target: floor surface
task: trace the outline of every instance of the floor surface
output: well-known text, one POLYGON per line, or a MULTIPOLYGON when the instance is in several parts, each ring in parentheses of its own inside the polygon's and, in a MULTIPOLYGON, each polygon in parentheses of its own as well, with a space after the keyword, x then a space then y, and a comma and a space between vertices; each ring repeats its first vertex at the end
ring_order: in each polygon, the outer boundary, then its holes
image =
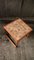
POLYGON ((4 24, 0 24, 0 60, 34 60, 34 31, 31 32, 31 34, 28 34, 30 35, 25 37, 19 42, 18 47, 14 47, 13 44, 11 44, 5 36, 6 33, 5 32, 3 28, 4 24))

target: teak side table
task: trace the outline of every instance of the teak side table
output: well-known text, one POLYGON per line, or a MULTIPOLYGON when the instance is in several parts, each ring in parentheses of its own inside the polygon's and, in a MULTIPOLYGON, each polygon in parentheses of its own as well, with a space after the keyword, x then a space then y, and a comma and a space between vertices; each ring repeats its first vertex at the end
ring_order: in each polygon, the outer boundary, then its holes
POLYGON ((17 46, 19 41, 25 36, 32 31, 32 28, 27 25, 22 19, 19 18, 15 20, 16 21, 11 22, 5 26, 4 27, 4 28, 7 33, 7 34, 12 42, 17 46))

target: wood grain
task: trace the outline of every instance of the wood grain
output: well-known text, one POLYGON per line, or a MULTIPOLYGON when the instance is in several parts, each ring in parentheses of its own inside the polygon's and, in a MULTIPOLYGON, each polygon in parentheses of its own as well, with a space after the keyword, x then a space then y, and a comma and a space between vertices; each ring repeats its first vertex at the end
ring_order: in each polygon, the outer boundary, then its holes
POLYGON ((32 31, 32 28, 30 27, 23 21, 19 18, 20 19, 17 19, 14 21, 10 23, 5 26, 4 27, 4 28, 9 34, 12 38, 15 43, 17 44, 20 40, 22 38, 30 32, 32 31))

